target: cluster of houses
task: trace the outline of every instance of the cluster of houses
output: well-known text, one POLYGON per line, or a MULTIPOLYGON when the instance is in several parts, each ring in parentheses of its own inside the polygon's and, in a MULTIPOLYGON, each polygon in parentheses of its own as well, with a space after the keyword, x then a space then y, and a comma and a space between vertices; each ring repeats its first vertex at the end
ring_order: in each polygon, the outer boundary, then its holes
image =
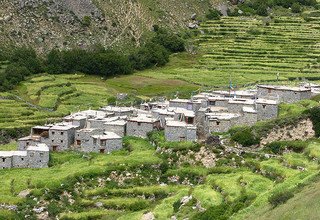
POLYGON ((131 136, 146 138, 149 132, 164 129, 166 141, 195 141, 209 137, 213 132, 227 132, 232 126, 252 125, 259 121, 276 118, 278 114, 278 106, 280 102, 292 103, 304 99, 309 99, 314 95, 320 93, 319 86, 307 84, 299 87, 260 85, 254 90, 226 91, 216 91, 201 93, 191 97, 191 99, 174 99, 167 101, 158 101, 141 104, 139 108, 131 107, 119 107, 107 106, 97 110, 88 110, 75 113, 64 117, 61 123, 33 127, 29 136, 19 139, 18 151, 10 152, 0 152, 0 168, 21 167, 30 167, 35 168, 46 167, 49 160, 49 151, 58 151, 75 150, 85 152, 107 153, 122 148, 122 137, 131 136))

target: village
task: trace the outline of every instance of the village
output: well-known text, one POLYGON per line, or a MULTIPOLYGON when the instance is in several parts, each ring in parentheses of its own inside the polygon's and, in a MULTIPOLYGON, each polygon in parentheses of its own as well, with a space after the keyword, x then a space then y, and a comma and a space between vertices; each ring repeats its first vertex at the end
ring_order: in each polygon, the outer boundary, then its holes
POLYGON ((29 136, 18 139, 18 151, 0 151, 0 169, 13 168, 41 168, 48 167, 50 151, 72 151, 104 153, 108 153, 123 148, 122 137, 129 136, 147 138, 148 133, 157 130, 164 130, 166 141, 172 142, 185 141, 194 142, 207 139, 214 133, 226 132, 234 126, 253 125, 257 122, 277 118, 279 103, 293 103, 305 99, 309 99, 314 96, 320 94, 320 85, 305 83, 296 87, 268 85, 258 85, 256 89, 248 90, 237 90, 204 92, 193 96, 189 99, 182 99, 176 98, 168 101, 166 100, 144 103, 137 107, 129 107, 107 106, 103 107, 98 110, 90 110, 82 111, 68 115, 59 123, 33 127, 29 136))

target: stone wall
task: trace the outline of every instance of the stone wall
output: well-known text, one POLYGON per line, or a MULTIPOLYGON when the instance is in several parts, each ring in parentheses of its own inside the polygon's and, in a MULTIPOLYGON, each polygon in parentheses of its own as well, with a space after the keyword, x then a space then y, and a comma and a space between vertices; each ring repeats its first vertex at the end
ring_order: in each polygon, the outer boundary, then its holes
POLYGON ((133 136, 137 137, 146 138, 148 133, 156 129, 157 126, 156 123, 148 123, 132 121, 128 121, 127 124, 127 135, 129 136, 133 136))
POLYGON ((165 137, 167 141, 196 141, 197 139, 197 131, 195 127, 186 127, 178 126, 180 127, 170 126, 165 126, 165 137))
POLYGON ((299 101, 303 99, 310 99, 311 97, 311 91, 297 91, 285 90, 271 89, 258 87, 258 93, 257 91, 258 97, 274 98, 273 99, 279 98, 279 101, 282 102, 289 103, 293 103, 299 101))
POLYGON ((258 115, 258 119, 259 121, 263 120, 267 120, 277 118, 278 114, 278 105, 263 104, 257 103, 256 106, 258 115))
POLYGON ((71 147, 70 146, 74 144, 75 133, 75 129, 73 127, 72 129, 64 130, 54 130, 50 129, 49 134, 50 143, 48 143, 50 150, 63 151, 67 150, 71 147), (53 148, 56 147, 55 149, 53 148))

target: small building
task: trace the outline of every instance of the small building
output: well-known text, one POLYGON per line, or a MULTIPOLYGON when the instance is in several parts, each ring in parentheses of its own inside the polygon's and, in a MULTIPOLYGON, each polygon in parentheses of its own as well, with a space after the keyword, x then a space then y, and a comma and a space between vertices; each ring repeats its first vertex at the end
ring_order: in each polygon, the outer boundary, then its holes
POLYGON ((231 128, 236 125, 241 115, 237 113, 206 113, 205 118, 206 131, 207 135, 209 135, 213 132, 226 132, 231 128))
POLYGON ((243 107, 242 113, 241 114, 241 118, 240 116, 235 124, 237 126, 245 125, 247 126, 251 126, 258 122, 258 112, 254 109, 256 108, 250 107, 243 107))
POLYGON ((174 108, 176 109, 172 109, 175 114, 174 116, 174 120, 179 121, 183 121, 187 123, 188 124, 194 124, 195 122, 195 113, 194 111, 181 108, 174 108))
POLYGON ((155 130, 160 129, 160 120, 151 116, 147 115, 139 115, 136 117, 132 117, 128 118, 127 123, 127 135, 129 136, 133 136, 137 137, 146 138, 148 133, 155 130))
POLYGON ((278 117, 278 101, 259 98, 259 99, 256 100, 256 108, 258 115, 258 121, 265 120, 273 119, 278 117))
POLYGON ((180 121, 167 121, 165 128, 165 137, 167 141, 197 141, 197 127, 180 121))
POLYGON ((44 168, 48 167, 49 159, 49 147, 45 144, 37 144, 36 146, 32 146, 28 147, 27 152, 28 167, 31 168, 44 168))
POLYGON ((87 120, 87 116, 83 114, 79 113, 75 113, 77 114, 73 114, 65 117, 63 119, 64 122, 70 123, 75 126, 76 126, 80 129, 84 128, 85 127, 86 127, 87 120))
POLYGON ((211 106, 226 107, 226 108, 228 107, 228 103, 230 99, 230 98, 223 97, 217 96, 213 96, 215 97, 209 97, 207 103, 208 101, 208 106, 211 107, 211 106))
POLYGON ((122 137, 126 136, 127 131, 126 130, 127 122, 125 120, 121 119, 117 120, 111 121, 105 123, 104 126, 105 131, 112 132, 122 137))
POLYGON ((77 130, 75 136, 75 142, 74 144, 75 148, 83 152, 91 152, 93 147, 91 141, 90 143, 91 136, 96 135, 101 135, 104 133, 104 129, 92 128, 87 128, 85 129, 77 130))
POLYGON ((135 110, 131 107, 124 107, 110 106, 106 106, 100 109, 101 110, 107 113, 108 114, 112 114, 112 116, 129 116, 133 114, 133 110, 135 110))
POLYGON ((289 103, 293 103, 304 99, 310 99, 312 94, 311 92, 311 88, 299 87, 278 86, 272 85, 258 85, 258 90, 257 94, 259 98, 264 98, 278 100, 281 102, 289 103))
POLYGON ((75 132, 78 127, 71 124, 65 123, 61 123, 55 125, 50 128, 49 133, 50 145, 49 143, 50 150, 55 151, 62 151, 69 150, 72 144, 73 145, 74 144, 75 136, 75 132))
POLYGON ((122 138, 118 135, 112 132, 106 132, 102 135, 95 135, 91 136, 90 143, 92 147, 91 153, 92 152, 109 153, 115 150, 118 150, 122 148, 122 138))
POLYGON ((155 118, 159 118, 160 122, 161 129, 162 128, 164 128, 167 119, 174 119, 175 115, 175 114, 171 109, 170 111, 167 109, 152 109, 152 113, 151 111, 153 117, 155 118))
POLYGON ((246 107, 252 107, 252 109, 255 105, 255 101, 252 99, 243 99, 233 98, 235 99, 230 99, 228 103, 228 111, 234 113, 238 113, 242 112, 243 108, 246 107))
POLYGON ((50 141, 49 136, 49 131, 51 127, 52 126, 36 126, 31 128, 30 136, 25 137, 18 139, 18 150, 22 151, 27 149, 27 147, 38 144, 39 143, 44 143, 48 145, 50 141))
POLYGON ((31 147, 30 145, 27 149, 28 150, 20 151, 0 151, 0 169, 19 168, 43 168, 48 167, 49 159, 49 149, 47 145, 39 143, 31 147))

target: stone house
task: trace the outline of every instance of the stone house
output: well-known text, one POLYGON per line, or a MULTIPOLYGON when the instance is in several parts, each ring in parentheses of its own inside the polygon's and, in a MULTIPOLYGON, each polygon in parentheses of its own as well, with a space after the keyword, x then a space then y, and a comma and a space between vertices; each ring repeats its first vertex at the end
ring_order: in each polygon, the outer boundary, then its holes
POLYGON ((129 116, 133 114, 134 108, 130 107, 124 107, 110 106, 106 106, 100 109, 101 110, 107 113, 108 114, 112 114, 112 116, 129 116))
POLYGON ((205 116, 205 129, 207 134, 209 135, 213 132, 226 132, 231 128, 236 125, 241 115, 237 113, 206 113, 205 116))
POLYGON ((60 123, 62 124, 57 124, 51 127, 49 131, 49 139, 50 139, 49 143, 50 150, 55 151, 62 151, 69 150, 74 143, 75 137, 75 132, 78 127, 70 124, 60 123))
POLYGON ((117 119, 119 120, 110 121, 105 123, 104 126, 105 131, 112 132, 113 132, 121 137, 127 136, 126 135, 127 131, 126 130, 127 124, 126 120, 122 119, 117 119))
POLYGON ((165 137, 167 141, 197 141, 197 127, 180 121, 167 121, 165 128, 165 137))
POLYGON ((118 135, 112 132, 106 132, 102 135, 95 135, 91 136, 90 142, 90 146, 92 146, 92 149, 90 149, 90 153, 91 152, 109 153, 115 150, 118 150, 122 148, 122 138, 118 135))
POLYGON ((260 98, 256 100, 256 108, 258 115, 258 121, 265 120, 273 119, 278 117, 278 101, 272 100, 268 100, 260 98))
POLYGON ((160 124, 161 128, 164 128, 167 119, 174 119, 175 115, 175 114, 172 110, 164 109, 152 109, 151 113, 154 118, 158 118, 160 120, 160 124))
POLYGON ((91 141, 90 143, 91 137, 91 136, 96 135, 101 135, 105 132, 104 131, 103 129, 93 128, 87 128, 85 129, 77 130, 75 136, 75 142, 74 144, 75 148, 81 151, 86 152, 91 152, 92 148, 93 147, 91 141))
POLYGON ((208 100, 208 104, 209 108, 211 106, 226 107, 226 108, 228 107, 228 103, 230 99, 230 98, 216 96, 214 97, 209 97, 208 100))
POLYGON ((25 137, 18 139, 18 150, 26 150, 28 146, 37 145, 35 144, 41 143, 50 144, 49 133, 51 126, 36 126, 31 128, 30 136, 25 137))
POLYGON ((129 136, 133 136, 137 137, 146 138, 148 133, 155 130, 160 129, 161 125, 160 124, 160 120, 151 116, 145 115, 139 115, 136 117, 132 117, 128 118, 127 123, 127 135, 129 136))
POLYGON ((187 123, 188 124, 194 124, 195 122, 195 113, 194 111, 181 108, 176 108, 174 109, 173 110, 174 114, 175 112, 174 119, 174 120, 179 121, 183 121, 187 123))
POLYGON ((63 120, 65 122, 70 123, 75 126, 76 126, 80 129, 84 128, 85 126, 86 128, 87 122, 87 116, 83 115, 85 114, 77 113, 79 114, 74 114, 64 117, 63 120))
POLYGON ((254 109, 256 108, 250 107, 243 107, 243 109, 241 113, 241 117, 239 117, 235 124, 237 126, 245 125, 246 126, 251 126, 258 122, 258 112, 254 109))
POLYGON ((230 99, 228 103, 228 111, 234 113, 238 113, 242 112, 243 108, 246 107, 252 107, 252 109, 255 105, 255 101, 252 99, 243 99, 233 98, 235 99, 230 99))
POLYGON ((49 159, 49 149, 47 145, 45 144, 37 144, 34 146, 29 146, 26 150, 22 151, 0 151, 0 169, 13 168, 41 168, 48 167, 49 159))
POLYGON ((268 85, 258 85, 258 89, 257 94, 259 98, 266 98, 271 99, 278 100, 281 102, 289 103, 293 103, 304 99, 310 99, 312 94, 311 92, 311 88, 297 87, 280 86, 268 85))

